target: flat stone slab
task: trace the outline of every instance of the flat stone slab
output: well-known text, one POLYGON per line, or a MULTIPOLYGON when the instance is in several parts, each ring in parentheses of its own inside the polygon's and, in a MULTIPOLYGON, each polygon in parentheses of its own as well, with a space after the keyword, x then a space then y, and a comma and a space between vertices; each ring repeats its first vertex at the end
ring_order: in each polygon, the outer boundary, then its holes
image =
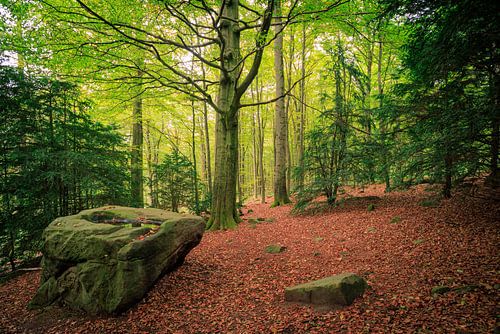
POLYGON ((291 287, 285 289, 285 301, 322 305, 351 305, 356 298, 362 296, 367 286, 366 280, 352 273, 341 274, 302 284, 291 287))
POLYGON ((104 313, 121 313, 142 299, 143 297, 161 276, 182 264, 186 255, 201 241, 205 226, 203 219, 196 216, 169 212, 157 209, 143 209, 115 206, 107 206, 83 211, 76 215, 58 218, 45 229, 43 235, 44 239, 41 283, 37 292, 29 304, 29 308, 39 308, 55 304, 64 305, 93 314, 104 313))

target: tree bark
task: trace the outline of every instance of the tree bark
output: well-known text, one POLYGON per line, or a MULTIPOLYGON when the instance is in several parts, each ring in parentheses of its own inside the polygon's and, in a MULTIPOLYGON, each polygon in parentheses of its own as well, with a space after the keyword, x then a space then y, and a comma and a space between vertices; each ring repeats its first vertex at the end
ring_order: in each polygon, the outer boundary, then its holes
MULTIPOLYGON (((387 128, 386 121, 382 120, 381 128, 382 162, 383 174, 385 185, 385 192, 391 192, 390 177, 390 160, 388 156, 389 152, 388 152, 386 136, 387 128)), ((379 104, 379 108, 383 108, 383 96, 382 69, 383 49, 382 36, 380 36, 379 48, 378 57, 377 76, 378 86, 379 104)))
POLYGON ((239 14, 239 0, 228 0, 224 7, 223 14, 225 18, 221 20, 221 32, 225 45, 222 56, 222 63, 228 72, 221 72, 217 106, 219 110, 216 116, 215 168, 213 188, 213 197, 211 215, 207 228, 211 230, 227 229, 234 228, 239 219, 236 207, 236 192, 238 165, 238 115, 239 103, 235 97, 239 71, 240 51, 240 36, 238 24, 239 14))
MULTIPOLYGON (((274 143, 275 156, 274 167, 274 201, 272 206, 279 206, 290 202, 288 195, 286 178, 287 168, 287 120, 284 102, 284 98, 280 97, 275 104, 274 143)), ((284 96, 284 77, 283 54, 283 35, 279 33, 282 29, 281 22, 281 0, 275 1, 275 31, 278 35, 274 42, 274 62, 276 86, 276 97, 284 96)))
POLYGON ((301 70, 300 93, 300 111, 299 134, 299 152, 298 156, 299 166, 300 170, 298 183, 300 188, 302 188, 304 183, 304 163, 303 159, 304 155, 304 137, 305 119, 306 105, 305 107, 306 100, 305 79, 306 71, 305 67, 306 59, 306 28, 305 24, 302 25, 301 58, 301 70))
MULTIPOLYGON (((264 169, 263 155, 264 147, 264 123, 262 119, 261 112, 261 106, 257 104, 257 112, 256 114, 258 147, 258 162, 260 191, 261 199, 261 203, 264 204, 266 203, 266 189, 264 169)), ((257 76, 256 80, 257 102, 260 102, 262 97, 262 86, 259 86, 259 79, 257 76)))
MULTIPOLYGON (((138 95, 134 98, 133 113, 132 136, 131 159, 131 206, 143 208, 144 204, 143 175, 143 103, 141 93, 142 86, 140 82, 138 84, 138 95)), ((138 70, 139 82, 142 75, 142 71, 138 70)))
POLYGON ((206 227, 211 230, 234 228, 239 218, 236 208, 236 189, 238 166, 238 114, 240 106, 240 99, 258 73, 262 58, 266 38, 270 27, 274 1, 269 0, 262 20, 260 33, 256 40, 256 49, 252 63, 244 79, 240 82, 241 69, 239 15, 239 0, 227 0, 224 5, 220 27, 220 35, 222 40, 221 67, 217 105, 216 128, 215 167, 211 216, 206 227))
POLYGON ((192 115, 192 147, 193 169, 193 188, 195 196, 195 212, 198 216, 200 213, 199 206, 199 202, 198 179, 197 169, 196 148, 195 136, 196 130, 196 122, 195 107, 194 100, 191 101, 192 115))
POLYGON ((443 189, 443 196, 446 198, 451 198, 452 178, 452 163, 453 163, 451 155, 448 148, 446 148, 446 153, 444 158, 445 166, 445 181, 443 189))

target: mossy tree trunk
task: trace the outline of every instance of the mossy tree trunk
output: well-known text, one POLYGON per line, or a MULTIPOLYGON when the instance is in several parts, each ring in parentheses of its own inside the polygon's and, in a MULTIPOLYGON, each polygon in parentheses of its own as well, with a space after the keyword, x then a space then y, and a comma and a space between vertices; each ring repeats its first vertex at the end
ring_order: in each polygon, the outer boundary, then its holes
POLYGON ((239 0, 227 0, 224 5, 220 27, 220 35, 222 39, 221 66, 217 105, 216 128, 215 159, 215 167, 213 185, 213 197, 211 211, 211 216, 207 224, 207 230, 233 229, 239 219, 236 207, 236 191, 238 168, 238 116, 241 98, 256 76, 261 62, 266 39, 271 23, 273 7, 273 0, 268 0, 267 7, 264 13, 260 31, 257 37, 253 61, 245 77, 241 79, 240 31, 239 24, 239 0))

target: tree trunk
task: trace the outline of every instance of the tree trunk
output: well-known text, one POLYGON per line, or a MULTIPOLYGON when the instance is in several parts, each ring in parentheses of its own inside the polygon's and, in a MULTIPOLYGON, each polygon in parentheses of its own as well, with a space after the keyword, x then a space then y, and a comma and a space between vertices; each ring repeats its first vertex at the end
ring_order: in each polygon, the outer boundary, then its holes
MULTIPOLYGON (((206 160, 207 170, 206 168, 207 174, 208 191, 211 197, 213 192, 212 187, 213 186, 212 181, 211 158, 210 138, 209 134, 208 117, 208 107, 206 102, 203 102, 203 114, 205 141, 206 150, 206 154, 207 162, 206 160)), ((206 77, 205 68, 202 63, 201 67, 203 76, 202 78, 204 81, 206 77)), ((208 87, 204 86, 205 90, 208 87)))
MULTIPOLYGON (((256 114, 258 147, 258 169, 260 189, 261 201, 262 205, 266 203, 266 188, 264 170, 263 154, 264 148, 264 125, 261 114, 261 106, 257 104, 257 112, 256 114)), ((261 102, 262 92, 262 86, 259 86, 259 79, 257 76, 256 80, 257 96, 257 102, 261 102)))
POLYGON ((206 229, 215 230, 235 228, 239 218, 236 207, 236 191, 238 168, 238 117, 239 101, 235 100, 237 82, 239 73, 240 49, 240 36, 238 24, 239 14, 239 0, 228 0, 224 6, 223 15, 226 18, 221 20, 221 34, 225 43, 222 62, 226 69, 231 69, 226 72, 221 72, 217 106, 219 110, 216 116, 215 170, 213 186, 213 198, 210 218, 206 229))
MULTIPOLYGON (((390 179, 390 159, 388 156, 389 152, 387 146, 386 134, 387 130, 386 121, 382 119, 381 129, 382 161, 383 174, 385 185, 385 192, 391 192, 390 179)), ((383 108, 383 95, 382 70, 383 48, 382 37, 380 36, 378 59, 377 76, 378 85, 379 103, 379 108, 383 108)))
MULTIPOLYGON (((277 206, 291 202, 288 197, 286 177, 287 165, 286 157, 287 155, 287 121, 284 97, 280 97, 275 104, 274 142, 275 157, 274 168, 274 199, 273 206, 277 206)), ((283 54, 283 35, 278 32, 282 29, 281 22, 281 0, 277 0, 275 4, 275 31, 278 35, 274 42, 274 62, 276 85, 276 98, 284 95, 284 77, 283 54)))
POLYGON ((452 158, 450 153, 447 148, 447 151, 444 158, 445 166, 445 181, 443 189, 443 196, 446 198, 451 198, 452 178, 452 158))
POLYGON ((305 24, 302 25, 301 58, 301 70, 300 93, 300 111, 299 134, 299 150, 298 159, 300 172, 298 182, 299 188, 303 188, 304 180, 304 139, 305 117, 306 106, 305 105, 306 101, 305 78, 306 72, 305 68, 306 58, 306 28, 305 24))
POLYGON ((237 117, 230 117, 230 115, 223 115, 217 114, 216 119, 216 135, 215 158, 215 171, 213 189, 213 193, 212 214, 208 224, 207 228, 211 230, 227 229, 234 228, 239 219, 237 214, 236 205, 237 166, 238 134, 238 122, 237 117))
POLYGON ((201 140, 200 141, 200 157, 201 157, 200 161, 201 165, 200 167, 201 173, 201 179, 208 184, 207 163, 206 151, 205 142, 205 136, 203 126, 203 118, 199 118, 198 121, 198 134, 201 140))
MULTIPOLYGON (((136 207, 144 207, 143 196, 143 126, 142 121, 143 103, 141 93, 140 94, 141 85, 139 85, 139 95, 135 97, 133 109, 132 141, 131 154, 131 206, 136 207)), ((142 76, 142 71, 138 71, 138 77, 142 76)))
POLYGON ((148 170, 148 184, 150 200, 151 207, 155 207, 155 197, 154 182, 155 174, 154 169, 155 167, 153 161, 153 154, 154 147, 153 140, 151 134, 151 127, 148 119, 146 122, 146 133, 145 137, 146 143, 146 154, 147 160, 146 162, 148 170))
POLYGON ((221 57, 221 70, 219 82, 219 91, 217 103, 215 163, 215 171, 213 189, 213 196, 211 216, 207 224, 207 229, 214 230, 233 228, 239 219, 236 208, 236 189, 238 166, 238 114, 240 106, 240 99, 258 73, 268 32, 271 22, 274 1, 269 0, 264 15, 260 32, 256 39, 256 49, 251 67, 243 80, 239 83, 241 69, 239 15, 239 0, 226 0, 223 8, 220 29, 221 44, 223 45, 221 57))
MULTIPOLYGON (((252 118, 252 137, 253 159, 252 163, 253 175, 253 196, 255 200, 258 196, 258 168, 257 147, 257 142, 256 135, 257 135, 255 118, 257 117, 253 113, 252 118)), ((255 102, 255 98, 252 89, 252 101, 255 102)))
POLYGON ((491 137, 491 146, 490 150, 491 154, 490 163, 490 174, 489 179, 494 182, 490 183, 495 186, 500 185, 500 176, 498 172, 498 163, 500 140, 500 112, 499 108, 500 100, 500 78, 496 75, 490 78, 491 99, 492 109, 492 115, 491 126, 492 130, 491 137))
MULTIPOLYGON (((294 142, 296 142, 295 138, 296 132, 292 131, 292 133, 290 136, 289 126, 291 120, 293 130, 294 119, 293 114, 291 110, 291 97, 289 94, 286 98, 285 108, 285 112, 287 120, 287 144, 286 142, 287 154, 286 158, 287 160, 287 189, 290 191, 292 188, 292 184, 295 188, 295 183, 292 183, 292 178, 291 172, 296 164, 294 160, 296 156, 296 152, 291 149, 297 147, 294 142)), ((286 75, 287 79, 287 90, 290 90, 292 87, 292 80, 293 62, 295 58, 295 35, 293 27, 291 27, 290 32, 288 59, 286 75)))
POLYGON ((198 216, 200 213, 199 206, 199 202, 198 179, 197 170, 196 147, 195 139, 196 127, 196 122, 195 109, 194 100, 191 101, 192 115, 192 147, 193 169, 193 188, 195 196, 195 212, 198 216))

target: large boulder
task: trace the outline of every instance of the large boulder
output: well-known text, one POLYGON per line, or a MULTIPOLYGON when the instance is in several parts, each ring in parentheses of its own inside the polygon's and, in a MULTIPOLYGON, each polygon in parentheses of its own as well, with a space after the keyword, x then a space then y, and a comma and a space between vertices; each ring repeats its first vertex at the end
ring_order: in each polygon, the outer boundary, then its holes
POLYGON ((352 304, 355 298, 362 296, 367 286, 366 281, 362 278, 352 273, 344 273, 314 281, 286 288, 285 291, 285 301, 324 305, 330 305, 332 306, 339 305, 343 306, 352 304))
POLYGON ((174 213, 156 209, 142 209, 114 206, 108 206, 84 211, 76 215, 55 219, 45 230, 43 236, 44 240, 41 285, 30 303, 30 308, 38 308, 57 303, 94 314, 101 313, 120 313, 139 301, 162 275, 181 265, 185 257, 201 240, 205 226, 202 217, 174 213))

